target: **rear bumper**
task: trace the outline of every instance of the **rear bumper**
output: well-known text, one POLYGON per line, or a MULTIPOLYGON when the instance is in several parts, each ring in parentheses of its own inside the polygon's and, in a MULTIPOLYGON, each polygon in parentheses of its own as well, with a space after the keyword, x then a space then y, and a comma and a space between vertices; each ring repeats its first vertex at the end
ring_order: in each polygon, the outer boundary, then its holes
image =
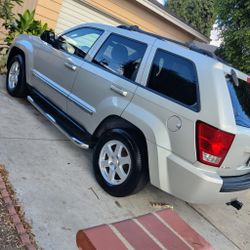
POLYGON ((234 192, 249 189, 250 187, 250 173, 240 176, 226 177, 221 177, 223 182, 220 192, 234 192))
POLYGON ((195 165, 159 147, 157 148, 158 158, 159 183, 154 183, 151 178, 151 183, 166 192, 185 201, 192 203, 206 204, 217 203, 225 203, 240 198, 245 192, 242 190, 250 188, 250 174, 243 177, 242 176, 236 177, 222 177, 215 171, 210 171, 198 165, 195 165), (245 181, 241 182, 243 178, 245 181))

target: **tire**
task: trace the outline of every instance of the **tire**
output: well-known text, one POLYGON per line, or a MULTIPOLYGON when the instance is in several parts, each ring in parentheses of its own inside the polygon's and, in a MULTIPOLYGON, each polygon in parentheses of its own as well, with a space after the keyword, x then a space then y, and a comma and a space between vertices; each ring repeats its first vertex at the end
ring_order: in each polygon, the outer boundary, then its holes
POLYGON ((134 132, 117 129, 113 129, 103 134, 97 143, 94 149, 93 160, 94 173, 97 181, 104 190, 112 196, 123 197, 137 192, 145 186, 148 180, 147 156, 146 158, 144 147, 139 144, 141 140, 134 132))
POLYGON ((26 97, 27 93, 27 89, 25 73, 25 64, 23 56, 19 54, 11 58, 9 63, 8 68, 6 79, 6 88, 8 92, 11 96, 18 97, 26 97))

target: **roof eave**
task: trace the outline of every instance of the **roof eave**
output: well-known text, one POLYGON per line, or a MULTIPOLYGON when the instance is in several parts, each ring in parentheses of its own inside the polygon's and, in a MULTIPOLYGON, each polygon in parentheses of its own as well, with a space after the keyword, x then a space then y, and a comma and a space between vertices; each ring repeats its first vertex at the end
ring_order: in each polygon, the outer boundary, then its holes
POLYGON ((156 13, 165 19, 174 24, 178 27, 193 35, 193 36, 197 38, 201 41, 207 43, 209 43, 210 40, 204 35, 187 24, 183 22, 179 19, 169 13, 150 1, 146 0, 136 0, 136 2, 137 2, 154 12, 156 13))

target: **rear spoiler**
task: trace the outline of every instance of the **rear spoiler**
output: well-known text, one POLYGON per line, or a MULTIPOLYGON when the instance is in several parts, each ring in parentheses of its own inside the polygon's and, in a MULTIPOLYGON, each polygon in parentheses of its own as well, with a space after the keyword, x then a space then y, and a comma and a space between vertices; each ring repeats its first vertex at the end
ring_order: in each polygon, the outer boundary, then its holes
POLYGON ((224 69, 226 76, 230 77, 234 85, 238 87, 239 85, 239 79, 240 79, 250 84, 250 76, 236 69, 229 67, 226 65, 224 65, 224 69))
POLYGON ((234 84, 234 85, 238 87, 239 85, 239 81, 236 73, 234 69, 232 69, 231 72, 231 78, 234 84))

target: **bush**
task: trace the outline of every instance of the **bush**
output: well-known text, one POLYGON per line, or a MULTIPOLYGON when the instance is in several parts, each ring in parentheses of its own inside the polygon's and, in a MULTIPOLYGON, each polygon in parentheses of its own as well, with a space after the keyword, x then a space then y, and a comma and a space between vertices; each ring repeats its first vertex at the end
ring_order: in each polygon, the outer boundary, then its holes
POLYGON ((41 35, 41 33, 47 29, 48 29, 48 27, 47 23, 43 24, 39 21, 34 19, 35 11, 36 10, 31 11, 27 10, 22 14, 18 14, 18 17, 9 25, 8 30, 8 34, 5 39, 4 41, 9 45, 13 42, 14 39, 17 35, 22 34, 37 35, 37 36, 41 35))
POLYGON ((0 45, 0 74, 6 73, 6 68, 7 58, 7 54, 8 46, 0 45))
POLYGON ((3 28, 4 26, 7 30, 9 25, 12 21, 13 21, 14 17, 13 11, 12 11, 14 7, 16 4, 20 5, 24 2, 21 0, 0 0, 0 19, 4 20, 3 21, 3 28))

